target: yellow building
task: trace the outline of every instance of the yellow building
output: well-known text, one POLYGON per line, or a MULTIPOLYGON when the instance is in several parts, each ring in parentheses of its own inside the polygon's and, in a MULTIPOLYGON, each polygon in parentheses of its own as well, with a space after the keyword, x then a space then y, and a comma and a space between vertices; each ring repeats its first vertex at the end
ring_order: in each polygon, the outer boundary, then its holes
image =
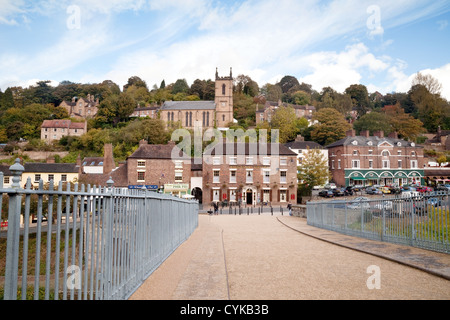
POLYGON ((56 187, 60 181, 65 182, 70 182, 74 183, 78 181, 79 175, 79 165, 74 163, 25 163, 24 166, 25 169, 22 175, 21 183, 21 187, 24 187, 28 178, 30 177, 33 188, 39 187, 39 180, 42 179, 44 184, 50 182, 52 179, 56 187))

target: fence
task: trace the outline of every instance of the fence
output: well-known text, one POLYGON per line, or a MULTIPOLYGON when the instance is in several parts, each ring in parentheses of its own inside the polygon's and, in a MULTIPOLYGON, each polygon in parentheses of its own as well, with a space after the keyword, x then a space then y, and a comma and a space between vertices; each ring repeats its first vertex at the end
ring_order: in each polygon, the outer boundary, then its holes
POLYGON ((435 192, 426 194, 404 194, 373 200, 363 197, 356 198, 352 200, 311 202, 307 202, 307 224, 339 232, 350 235, 368 238, 370 239, 407 245, 446 253, 450 253, 450 228, 449 216, 450 204, 448 192, 435 192))
POLYGON ((0 194, 1 222, 8 222, 7 228, 2 228, 1 234, 0 259, 1 257, 0 290, 3 284, 4 299, 12 300, 19 299, 69 299, 74 300, 127 299, 142 283, 176 248, 188 238, 198 225, 198 202, 177 198, 150 191, 113 188, 113 180, 109 180, 106 187, 61 183, 55 191, 52 182, 46 185, 41 181, 37 190, 32 190, 29 179, 24 189, 20 189, 20 178, 23 168, 17 161, 10 169, 13 175, 12 188, 4 189, 2 184, 3 178, 0 174, 0 194))

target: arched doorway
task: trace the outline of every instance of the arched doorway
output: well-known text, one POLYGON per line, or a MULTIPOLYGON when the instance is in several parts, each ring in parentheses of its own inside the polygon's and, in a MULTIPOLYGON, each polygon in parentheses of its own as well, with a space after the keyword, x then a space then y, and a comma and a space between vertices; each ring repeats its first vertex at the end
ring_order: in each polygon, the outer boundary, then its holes
POLYGON ((246 204, 248 205, 252 205, 253 203, 253 190, 249 188, 249 189, 246 190, 246 204))
POLYGON ((199 187, 195 187, 194 190, 193 188, 191 193, 195 198, 195 199, 199 201, 199 203, 202 203, 202 191, 199 187))

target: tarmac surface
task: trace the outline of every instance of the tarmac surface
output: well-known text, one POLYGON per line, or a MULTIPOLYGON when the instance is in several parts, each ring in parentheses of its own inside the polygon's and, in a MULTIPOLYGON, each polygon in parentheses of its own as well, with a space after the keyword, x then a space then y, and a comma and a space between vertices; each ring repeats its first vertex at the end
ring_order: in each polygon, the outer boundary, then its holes
POLYGON ((306 225, 306 219, 277 214, 271 215, 206 215, 200 214, 198 227, 184 243, 156 269, 129 300, 450 300, 450 255, 421 249, 353 237, 306 225))

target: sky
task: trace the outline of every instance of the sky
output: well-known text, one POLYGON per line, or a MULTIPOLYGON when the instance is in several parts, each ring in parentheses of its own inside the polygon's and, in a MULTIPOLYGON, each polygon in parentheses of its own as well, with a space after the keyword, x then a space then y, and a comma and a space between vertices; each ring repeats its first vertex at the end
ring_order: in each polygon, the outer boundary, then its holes
POLYGON ((450 1, 400 0, 361 1, 353 0, 237 0, 230 1, 206 0, 46 0, 37 1, 17 0, 0 0, 0 91, 12 86, 28 87, 41 80, 51 80, 53 86, 65 80, 77 83, 99 83, 105 80, 112 80, 122 88, 130 77, 137 76, 146 81, 150 89, 164 80, 166 84, 173 83, 178 79, 186 79, 189 85, 196 79, 214 79, 217 67, 220 76, 228 75, 231 67, 235 77, 241 74, 249 76, 261 87, 268 83, 275 84, 285 75, 295 76, 301 82, 309 83, 317 92, 328 85, 340 93, 352 84, 364 84, 370 93, 407 92, 415 75, 419 72, 432 75, 442 84, 441 95, 450 101, 450 1))

